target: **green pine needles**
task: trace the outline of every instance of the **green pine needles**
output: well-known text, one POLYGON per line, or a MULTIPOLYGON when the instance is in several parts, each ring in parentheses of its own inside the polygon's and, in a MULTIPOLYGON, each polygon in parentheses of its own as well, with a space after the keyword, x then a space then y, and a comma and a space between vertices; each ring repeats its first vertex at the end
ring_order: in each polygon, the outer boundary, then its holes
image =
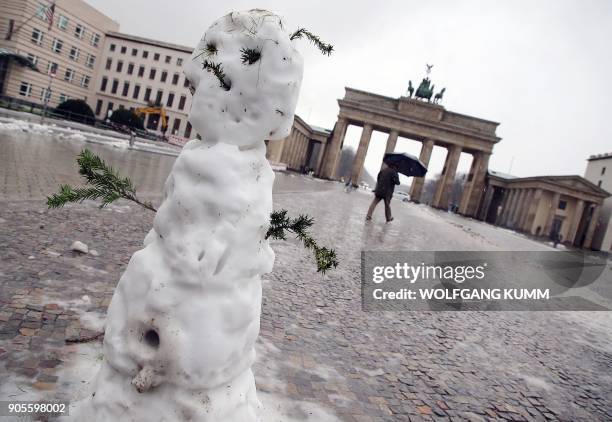
POLYGON ((230 90, 231 86, 227 79, 222 67, 221 63, 217 63, 207 60, 203 60, 203 68, 213 73, 220 83, 220 86, 227 91, 230 90))
POLYGON ((87 199, 92 200, 101 200, 101 208, 113 202, 118 199, 123 198, 136 203, 151 211, 157 211, 150 203, 139 200, 136 196, 136 191, 130 179, 120 177, 118 173, 111 167, 107 165, 104 161, 89 150, 85 148, 79 155, 77 161, 79 168, 79 174, 85 178, 88 187, 78 188, 74 188, 68 185, 62 185, 59 192, 47 198, 47 204, 49 208, 58 208, 70 202, 82 202, 87 199))
POLYGON ((305 36, 308 40, 312 43, 324 54, 330 56, 333 50, 333 45, 325 43, 316 35, 304 28, 299 28, 290 36, 290 40, 299 39, 305 36))
MULTIPOLYGON (((49 208, 59 208, 68 203, 75 202, 81 203, 85 200, 101 200, 100 209, 121 198, 134 202, 148 210, 157 212, 150 202, 140 200, 136 195, 136 190, 130 179, 122 177, 99 157, 86 148, 78 156, 79 173, 86 181, 86 187, 79 187, 75 188, 68 185, 61 185, 59 192, 47 198, 47 204, 49 208)), ((336 268, 338 264, 335 251, 324 247, 319 247, 314 239, 309 235, 308 230, 313 224, 313 219, 305 215, 301 215, 294 219, 287 217, 287 210, 275 211, 271 214, 270 226, 266 234, 266 239, 271 238, 275 239, 286 240, 285 231, 294 233, 306 248, 313 251, 317 266, 317 271, 323 273, 332 268, 336 268)))
POLYGON ((270 238, 282 240, 286 240, 285 230, 294 233, 298 239, 302 242, 305 248, 313 251, 317 266, 317 271, 323 273, 332 268, 336 268, 338 263, 335 251, 324 247, 319 247, 316 242, 310 235, 307 230, 313 225, 314 220, 306 215, 301 215, 293 219, 287 216, 287 210, 275 211, 271 214, 270 226, 266 234, 266 239, 270 238))

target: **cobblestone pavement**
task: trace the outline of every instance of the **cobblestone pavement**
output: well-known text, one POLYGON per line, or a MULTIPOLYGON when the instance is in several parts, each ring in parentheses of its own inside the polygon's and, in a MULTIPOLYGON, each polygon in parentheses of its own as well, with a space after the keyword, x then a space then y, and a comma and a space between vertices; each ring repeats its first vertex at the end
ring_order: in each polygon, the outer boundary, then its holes
MULTIPOLYGON (((338 184, 308 181, 287 175, 278 175, 285 189, 277 189, 274 207, 312 214, 316 218, 315 234, 322 244, 331 245, 338 250, 341 266, 325 275, 317 274, 310 257, 296 241, 272 242, 277 255, 274 271, 265 278, 258 360, 254 369, 260 393, 285 402, 302 404, 292 409, 295 419, 323 420, 308 411, 310 403, 343 421, 463 420, 529 420, 601 421, 612 420, 612 319, 608 313, 569 312, 421 313, 361 312, 360 291, 360 251, 365 247, 374 250, 539 250, 547 247, 516 234, 421 206, 393 201, 395 222, 384 225, 381 208, 377 209, 373 223, 364 224, 363 217, 371 196, 361 192, 346 194, 338 184)), ((68 397, 81 386, 67 383, 61 372, 76 359, 81 346, 65 344, 66 338, 88 337, 98 332, 114 287, 133 252, 138 249, 153 220, 151 214, 124 201, 101 211, 90 202, 48 212, 41 201, 0 202, 0 397, 21 400, 30 397, 68 397), (73 240, 81 240, 97 252, 84 255, 68 250, 73 240)))

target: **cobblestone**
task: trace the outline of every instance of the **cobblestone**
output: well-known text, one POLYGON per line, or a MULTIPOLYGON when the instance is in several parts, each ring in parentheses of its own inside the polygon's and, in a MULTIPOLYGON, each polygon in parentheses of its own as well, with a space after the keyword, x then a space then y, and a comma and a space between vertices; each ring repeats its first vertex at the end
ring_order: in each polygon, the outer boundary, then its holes
MULTIPOLYGON (((393 201, 395 221, 385 225, 378 209, 372 224, 363 222, 370 196, 359 191, 346 195, 339 185, 305 180, 289 175, 278 175, 285 187, 275 194, 275 208, 286 208, 293 214, 304 212, 316 217, 315 234, 322 244, 333 246, 338 251, 341 267, 324 275, 317 274, 311 258, 296 240, 272 242, 276 255, 275 269, 265 278, 258 358, 254 370, 261 394, 271 392, 291 400, 315 403, 345 421, 470 420, 585 421, 610 420, 612 404, 612 318, 606 313, 568 312, 474 312, 436 313, 362 312, 360 293, 360 251, 365 248, 373 250, 537 250, 546 246, 487 225, 411 204, 393 201)), ((149 213, 123 201, 102 211, 90 202, 48 212, 41 201, 0 202, 0 380, 19 375, 24 380, 20 388, 54 397, 78 386, 58 385, 58 372, 72 361, 77 348, 64 342, 68 338, 89 336, 98 333, 82 316, 104 315, 114 288, 132 253, 138 249, 153 220, 149 213), (69 245, 77 239, 99 252, 98 256, 72 252, 69 245)))

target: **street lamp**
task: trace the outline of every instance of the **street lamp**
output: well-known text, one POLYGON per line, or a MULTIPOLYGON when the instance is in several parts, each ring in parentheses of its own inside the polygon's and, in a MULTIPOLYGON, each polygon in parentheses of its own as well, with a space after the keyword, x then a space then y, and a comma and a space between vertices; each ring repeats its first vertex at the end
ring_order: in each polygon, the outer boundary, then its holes
POLYGON ((52 66, 49 72, 49 83, 44 96, 44 104, 43 111, 41 119, 41 125, 43 125, 45 119, 48 106, 48 104, 51 94, 51 88, 53 79, 55 76, 55 68, 54 70, 52 66))

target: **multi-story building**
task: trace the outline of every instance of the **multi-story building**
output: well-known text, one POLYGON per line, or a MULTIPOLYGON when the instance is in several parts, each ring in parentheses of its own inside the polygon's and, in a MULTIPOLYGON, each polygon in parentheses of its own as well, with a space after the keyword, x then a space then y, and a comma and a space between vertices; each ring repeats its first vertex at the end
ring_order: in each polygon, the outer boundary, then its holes
MULTIPOLYGON (((609 192, 612 192, 612 153, 592 155, 588 160, 585 174, 585 178, 599 187, 609 192)), ((612 252, 612 196, 604 200, 599 216, 598 227, 594 235, 593 242, 593 248, 597 250, 612 252)))
POLYGON ((28 57, 36 66, 39 71, 5 62, 2 80, 0 84, 0 94, 22 99, 36 103, 43 103, 46 95, 50 106, 55 106, 70 98, 86 100, 89 104, 94 104, 94 85, 97 75, 107 32, 118 30, 119 24, 81 0, 56 0, 52 23, 44 10, 51 4, 47 1, 27 0, 0 0, 0 47, 12 53, 28 57))
MULTIPOLYGON (((193 48, 163 42, 116 32, 108 32, 106 36, 100 64, 100 70, 95 84, 96 100, 93 107, 96 117, 104 119, 109 110, 121 108, 133 109, 153 105, 164 107, 168 118, 167 133, 187 138, 192 137, 191 125, 186 121, 191 104, 191 96, 189 90, 189 84, 181 70, 190 58, 193 48)), ((161 131, 160 114, 148 114, 144 123, 147 130, 161 131)))

